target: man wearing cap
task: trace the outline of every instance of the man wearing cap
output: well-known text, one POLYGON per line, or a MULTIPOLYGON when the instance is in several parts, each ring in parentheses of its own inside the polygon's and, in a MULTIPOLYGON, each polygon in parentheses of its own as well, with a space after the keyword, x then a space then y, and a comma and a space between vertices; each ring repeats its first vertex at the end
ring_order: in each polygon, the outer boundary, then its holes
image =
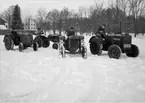
POLYGON ((105 33, 105 31, 106 25, 104 24, 98 28, 98 32, 97 33, 101 34, 101 37, 104 38, 105 38, 106 31, 105 33))
POLYGON ((36 35, 40 36, 45 33, 43 31, 41 28, 40 28, 39 27, 35 33, 36 35))
POLYGON ((65 44, 66 50, 68 48, 69 38, 71 36, 75 35, 75 32, 73 27, 71 27, 70 30, 67 31, 66 40, 65 39, 65 44))
POLYGON ((75 35, 74 28, 72 26, 68 32, 67 31, 67 36, 70 36, 75 35))

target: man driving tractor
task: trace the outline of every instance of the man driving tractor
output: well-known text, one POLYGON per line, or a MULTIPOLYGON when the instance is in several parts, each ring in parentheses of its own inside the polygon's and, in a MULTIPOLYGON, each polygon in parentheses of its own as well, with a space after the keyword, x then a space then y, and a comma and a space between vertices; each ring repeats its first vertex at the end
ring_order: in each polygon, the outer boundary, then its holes
POLYGON ((106 25, 104 23, 103 25, 99 27, 97 33, 98 33, 102 36, 101 37, 105 39, 106 31, 105 33, 106 25))
POLYGON ((68 32, 67 31, 67 36, 70 36, 75 35, 74 28, 72 26, 68 32))
POLYGON ((71 27, 69 31, 68 29, 66 36, 65 43, 66 48, 68 48, 68 45, 69 37, 75 35, 75 32, 73 27, 71 27))
POLYGON ((36 35, 40 36, 45 33, 43 31, 41 28, 37 28, 37 31, 35 33, 36 35))

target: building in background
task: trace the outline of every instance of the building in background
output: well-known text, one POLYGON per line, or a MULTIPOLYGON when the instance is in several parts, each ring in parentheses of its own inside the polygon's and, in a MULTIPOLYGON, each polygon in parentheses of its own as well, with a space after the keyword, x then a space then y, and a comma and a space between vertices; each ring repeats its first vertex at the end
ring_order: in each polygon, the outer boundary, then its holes
POLYGON ((35 19, 27 19, 25 22, 24 29, 27 30, 37 30, 36 26, 36 22, 35 19))
POLYGON ((0 29, 8 29, 8 23, 6 23, 6 21, 1 18, 0 19, 0 29))

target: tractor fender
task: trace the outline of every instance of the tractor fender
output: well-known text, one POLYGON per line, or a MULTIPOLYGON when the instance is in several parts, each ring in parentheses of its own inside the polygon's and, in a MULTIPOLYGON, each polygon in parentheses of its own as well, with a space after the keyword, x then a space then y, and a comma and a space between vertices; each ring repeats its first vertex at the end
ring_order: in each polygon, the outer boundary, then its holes
POLYGON ((99 37, 95 36, 94 36, 90 38, 89 43, 95 43, 99 41, 99 37))

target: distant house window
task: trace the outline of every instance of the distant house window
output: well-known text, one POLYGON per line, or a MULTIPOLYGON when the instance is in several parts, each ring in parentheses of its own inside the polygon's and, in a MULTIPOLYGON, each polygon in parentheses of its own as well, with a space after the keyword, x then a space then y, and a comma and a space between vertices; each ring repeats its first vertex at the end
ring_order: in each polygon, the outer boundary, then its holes
POLYGON ((29 30, 36 30, 36 23, 34 19, 30 19, 26 22, 25 26, 27 26, 25 28, 29 30))

